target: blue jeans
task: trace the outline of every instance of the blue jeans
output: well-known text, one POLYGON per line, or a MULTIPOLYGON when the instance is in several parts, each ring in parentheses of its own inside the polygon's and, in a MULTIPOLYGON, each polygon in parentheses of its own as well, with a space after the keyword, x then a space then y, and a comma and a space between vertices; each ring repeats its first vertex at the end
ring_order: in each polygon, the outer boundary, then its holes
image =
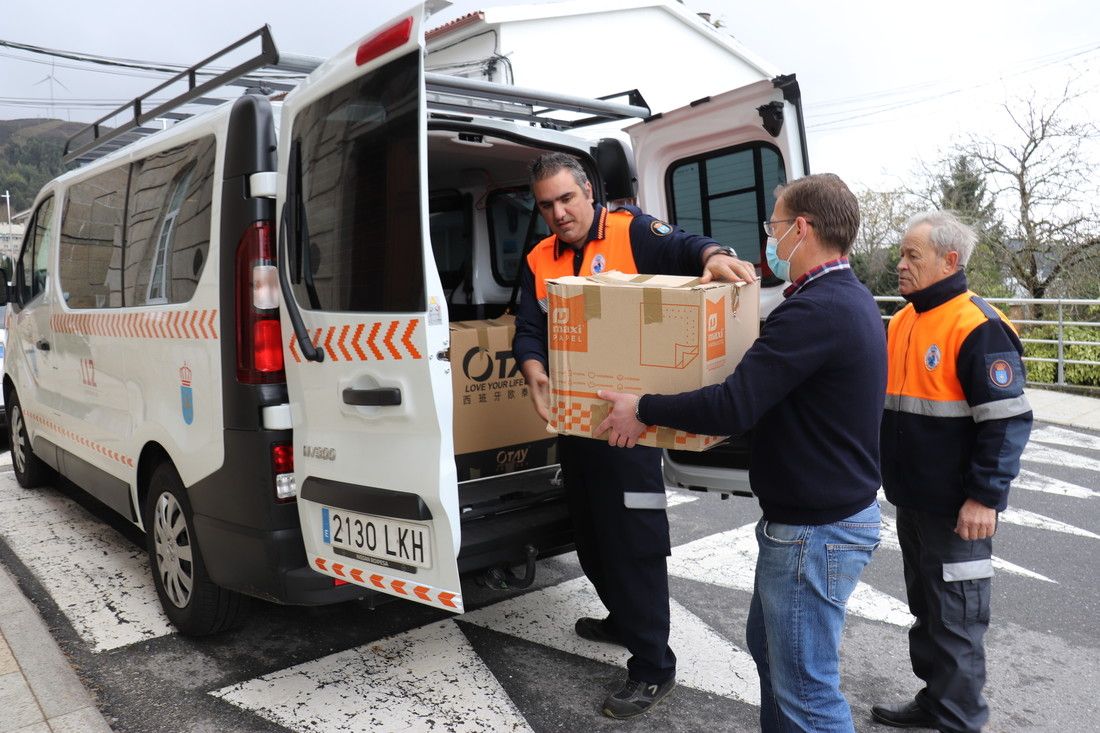
POLYGON ((839 648, 848 600, 880 539, 880 510, 876 500, 867 508, 843 520, 823 525, 790 525, 760 520, 756 528, 759 552, 747 627, 747 644, 759 671, 761 694, 760 729, 766 733, 794 731, 835 732, 854 730, 850 707, 840 691, 839 648))

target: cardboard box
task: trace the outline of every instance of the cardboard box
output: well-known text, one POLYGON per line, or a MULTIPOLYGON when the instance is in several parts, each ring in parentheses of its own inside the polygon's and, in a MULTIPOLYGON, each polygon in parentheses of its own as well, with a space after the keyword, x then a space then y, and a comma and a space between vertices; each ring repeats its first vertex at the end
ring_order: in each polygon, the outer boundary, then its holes
MULTIPOLYGON (((716 283, 700 284, 698 278, 670 276, 633 275, 611 272, 589 277, 564 277, 548 281, 551 397, 550 426, 559 433, 597 438, 593 432, 607 415, 610 404, 595 395, 599 388, 637 394, 673 394, 723 382, 759 334, 759 283, 745 284, 716 283)), ((652 425, 639 440, 639 444, 682 450, 700 451, 719 443, 726 436, 704 436, 652 425)))
POLYGON ((548 432, 546 424, 536 413, 523 376, 512 353, 514 317, 507 316, 497 319, 450 323, 450 347, 454 401, 453 408, 454 448, 459 481, 463 481, 549 465, 556 462, 555 440, 548 432))

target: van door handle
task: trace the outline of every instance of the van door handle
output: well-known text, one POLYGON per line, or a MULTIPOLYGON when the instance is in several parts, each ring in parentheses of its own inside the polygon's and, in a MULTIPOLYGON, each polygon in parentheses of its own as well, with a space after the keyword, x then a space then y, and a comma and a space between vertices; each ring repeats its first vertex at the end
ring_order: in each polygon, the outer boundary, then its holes
POLYGON ((363 389, 345 388, 342 396, 345 404, 357 406, 396 406, 401 404, 401 393, 400 388, 381 388, 363 389))
POLYGON ((50 351, 50 343, 45 339, 41 339, 36 342, 36 346, 39 350, 46 351, 50 351))

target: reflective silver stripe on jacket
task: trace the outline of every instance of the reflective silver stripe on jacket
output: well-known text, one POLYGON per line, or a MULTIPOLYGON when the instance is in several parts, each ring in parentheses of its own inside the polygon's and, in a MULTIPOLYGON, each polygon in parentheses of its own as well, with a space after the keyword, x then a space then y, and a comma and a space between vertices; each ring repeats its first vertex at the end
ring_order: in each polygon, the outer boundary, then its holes
POLYGON ((649 492, 624 492, 624 507, 632 509, 667 509, 667 499, 665 493, 649 492))
POLYGON ((886 394, 885 409, 931 417, 972 417, 972 410, 970 406, 965 400, 951 401, 942 401, 892 394, 886 394))
POLYGON ((973 407, 973 420, 977 422, 1015 417, 1031 411, 1031 407, 1025 394, 1019 396, 981 404, 973 407))
POLYGON ((1032 409, 1025 395, 995 401, 971 407, 965 400, 953 401, 942 401, 891 394, 887 394, 885 400, 885 409, 931 417, 970 417, 976 422, 1009 418, 1024 414, 1032 409))
POLYGON ((548 313, 548 304, 549 300, 547 296, 546 298, 539 298, 538 302, 541 309, 544 313, 548 313))
POLYGON ((952 563, 944 563, 942 567, 942 577, 945 582, 951 582, 989 578, 993 577, 993 566, 990 558, 952 563))

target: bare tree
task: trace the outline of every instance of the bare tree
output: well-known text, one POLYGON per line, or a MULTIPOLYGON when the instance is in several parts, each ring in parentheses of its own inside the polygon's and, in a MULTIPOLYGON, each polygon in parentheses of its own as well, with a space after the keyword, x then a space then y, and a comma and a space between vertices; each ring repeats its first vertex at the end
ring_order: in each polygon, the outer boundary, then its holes
POLYGON ((1059 295, 1096 297, 1100 255, 1100 209, 1096 206, 1100 189, 1094 161, 1088 161, 1088 147, 1098 138, 1095 123, 1072 120, 1078 95, 1071 94, 1068 85, 1057 100, 1047 103, 1028 97, 1003 106, 1014 128, 1011 136, 995 137, 991 135, 972 138, 957 151, 968 158, 984 176, 1002 214, 1003 236, 992 243, 993 254, 1003 263, 1005 270, 1030 297, 1041 298, 1059 295))

